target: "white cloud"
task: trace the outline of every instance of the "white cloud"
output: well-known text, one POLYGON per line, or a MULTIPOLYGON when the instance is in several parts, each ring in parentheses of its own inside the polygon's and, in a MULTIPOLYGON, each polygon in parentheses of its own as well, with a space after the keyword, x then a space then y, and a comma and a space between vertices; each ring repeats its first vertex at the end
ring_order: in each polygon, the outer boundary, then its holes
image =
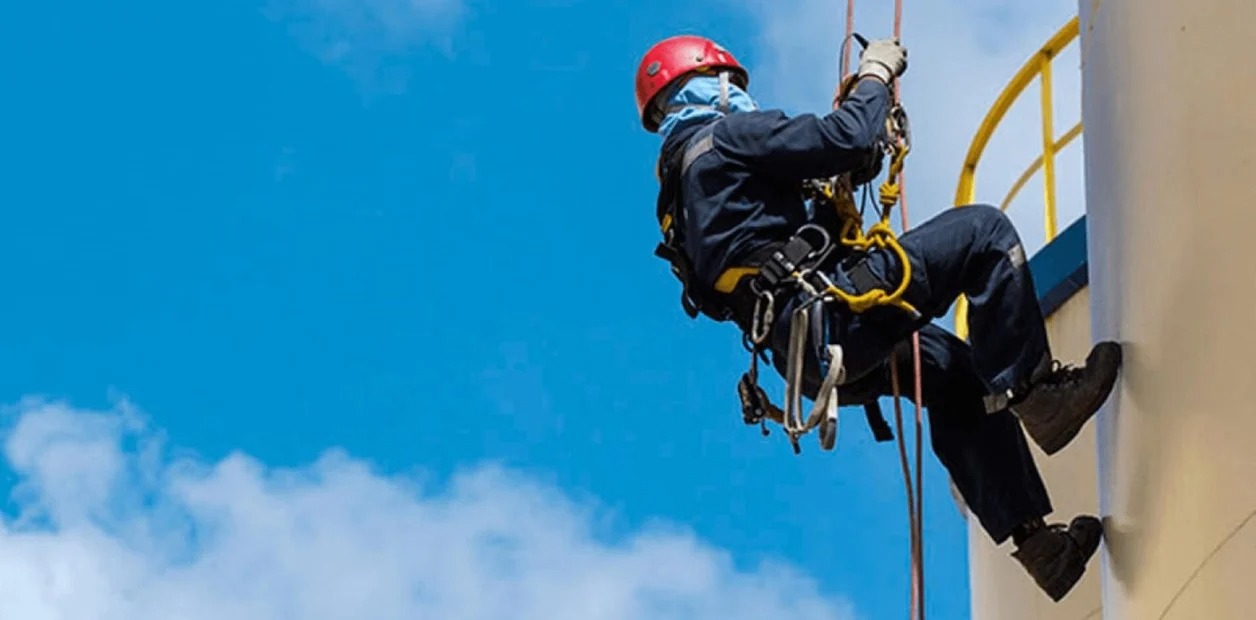
MULTIPOLYGON (((909 51, 909 69, 904 78, 904 101, 912 121, 914 148, 908 160, 906 188, 913 226, 952 204, 963 158, 983 116, 1022 63, 1076 12, 1076 0, 1047 0, 1027 3, 1014 0, 946 0, 934 2, 905 2, 902 38, 909 51)), ((742 0, 761 25, 752 86, 764 106, 782 106, 791 112, 827 110, 838 73, 838 56, 844 27, 845 3, 840 0, 742 0)), ((1039 88, 1033 84, 1003 122, 979 164, 977 200, 997 204, 1023 170, 1040 154, 1041 128, 1038 114, 1039 88)), ((1079 47, 1076 40, 1054 64, 1057 137, 1080 119, 1079 47)), ((1078 139, 1061 156, 1057 164, 1060 228, 1083 214, 1082 140, 1078 139)), ((1009 211, 1032 250, 1040 246, 1043 238, 1042 185, 1038 179, 1026 186, 1009 211)), ((871 39, 891 35, 893 22, 893 2, 857 2, 856 30, 871 39)), ((850 65, 857 65, 858 45, 850 65)))
POLYGON ((579 620, 762 619, 828 620, 853 617, 845 603, 821 595, 813 581, 782 564, 738 571, 730 554, 675 528, 661 524, 618 539, 598 532, 606 516, 526 477, 490 465, 464 471, 442 488, 420 476, 385 476, 343 453, 330 451, 310 466, 280 470, 238 453, 215 463, 172 450, 126 403, 110 411, 80 411, 60 403, 31 400, 11 408, 2 453, 18 479, 11 504, 18 514, 0 523, 0 617, 25 619, 178 620, 233 619, 579 620))
POLYGON ((435 49, 447 55, 453 54, 451 37, 464 16, 465 7, 460 0, 269 0, 266 11, 271 18, 287 23, 300 42, 326 62, 341 67, 370 90, 399 91, 407 86, 411 74, 399 57, 423 48, 435 49))

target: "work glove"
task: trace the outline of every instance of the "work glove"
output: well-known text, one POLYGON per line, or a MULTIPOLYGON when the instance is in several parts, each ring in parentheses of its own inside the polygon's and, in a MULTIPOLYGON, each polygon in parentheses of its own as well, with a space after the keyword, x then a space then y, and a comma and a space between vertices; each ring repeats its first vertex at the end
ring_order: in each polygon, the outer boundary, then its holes
POLYGON ((882 39, 871 41, 861 54, 858 75, 860 79, 869 76, 875 77, 888 85, 895 78, 902 75, 907 67, 907 50, 895 39, 882 39))

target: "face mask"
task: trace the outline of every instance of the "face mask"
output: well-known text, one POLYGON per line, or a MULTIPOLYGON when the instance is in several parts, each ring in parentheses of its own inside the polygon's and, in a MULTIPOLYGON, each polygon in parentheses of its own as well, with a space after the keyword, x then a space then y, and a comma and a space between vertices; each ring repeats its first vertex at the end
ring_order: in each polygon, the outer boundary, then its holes
POLYGON ((720 117, 732 113, 758 110, 757 104, 744 90, 732 83, 726 71, 717 76, 700 76, 689 79, 679 90, 668 99, 665 118, 660 124, 659 134, 664 138, 679 127, 697 121, 720 117))

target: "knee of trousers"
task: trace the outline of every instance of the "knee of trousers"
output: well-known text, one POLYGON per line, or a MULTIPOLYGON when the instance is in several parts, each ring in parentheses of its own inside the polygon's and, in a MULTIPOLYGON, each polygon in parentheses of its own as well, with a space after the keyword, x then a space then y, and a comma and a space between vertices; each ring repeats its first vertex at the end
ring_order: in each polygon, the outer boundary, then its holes
POLYGON ((1002 252, 1010 253, 1017 251, 1023 254, 1020 237, 1011 219, 1002 211, 996 207, 986 204, 974 204, 962 208, 975 229, 978 244, 984 242, 987 246, 1002 252))
POLYGON ((1010 218, 999 208, 989 204, 981 203, 975 203, 960 208, 960 212, 977 227, 983 229, 996 230, 1003 227, 1012 225, 1010 218))

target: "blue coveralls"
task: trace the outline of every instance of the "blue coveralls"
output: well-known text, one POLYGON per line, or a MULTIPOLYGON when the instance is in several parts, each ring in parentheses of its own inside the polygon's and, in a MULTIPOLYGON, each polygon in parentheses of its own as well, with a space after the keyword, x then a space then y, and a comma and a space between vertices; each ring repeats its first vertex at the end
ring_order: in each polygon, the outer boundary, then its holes
MULTIPOLYGON (((919 320, 888 306, 856 315, 839 305, 828 305, 829 339, 843 346, 848 377, 857 377, 867 399, 891 394, 889 356, 899 346, 900 378, 913 377, 909 335, 920 332, 923 396, 930 420, 933 449, 983 527, 997 544, 1006 540, 1016 526, 1053 510, 1017 419, 1005 407, 988 414, 986 397, 1017 387, 1049 353, 1042 314, 1020 240, 1011 222, 998 209, 983 204, 948 210, 899 236, 911 263, 913 276, 904 298, 921 312, 919 320), (929 321, 942 316, 961 292, 969 297, 972 347, 929 321)), ((891 101, 888 87, 875 80, 862 80, 835 112, 822 116, 806 114, 789 117, 779 110, 743 111, 674 127, 663 141, 662 154, 666 160, 703 126, 712 123, 713 148, 693 160, 681 182, 684 248, 692 263, 695 286, 712 287, 720 274, 766 244, 785 241, 803 225, 815 221, 799 191, 803 180, 835 176, 865 163, 882 132, 891 101)), ((902 273, 897 256, 887 251, 871 251, 863 267, 891 290, 902 273)), ((775 367, 783 372, 789 332, 788 321, 797 297, 779 304, 771 342, 775 367)), ((830 273, 839 287, 856 291, 850 276, 858 255, 833 265, 830 273)), ((810 354, 805 364, 805 393, 813 399, 819 382, 817 358, 810 354)), ((853 404, 847 391, 842 393, 842 403, 853 404)))

